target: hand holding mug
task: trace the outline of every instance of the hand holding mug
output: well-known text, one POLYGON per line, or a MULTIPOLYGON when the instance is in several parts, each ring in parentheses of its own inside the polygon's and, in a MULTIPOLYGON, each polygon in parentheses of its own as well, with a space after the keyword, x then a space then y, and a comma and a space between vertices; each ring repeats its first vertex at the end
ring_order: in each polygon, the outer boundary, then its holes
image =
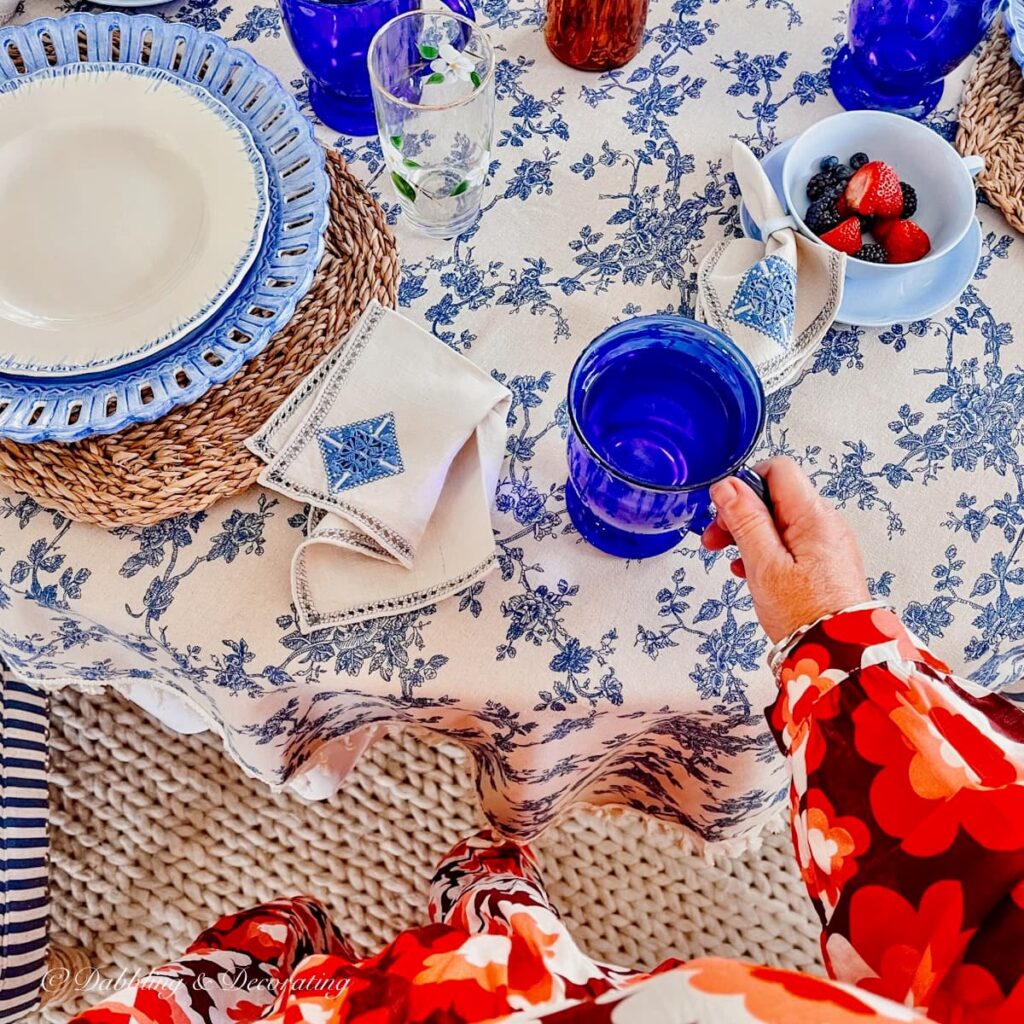
POLYGON ((774 458, 755 467, 768 485, 773 511, 746 485, 734 477, 718 482, 710 490, 718 515, 702 536, 703 545, 714 552, 736 544, 741 556, 732 562, 733 574, 747 579, 758 620, 773 643, 824 616, 869 600, 862 557, 854 534, 840 512, 823 500, 798 465, 790 458, 774 458))

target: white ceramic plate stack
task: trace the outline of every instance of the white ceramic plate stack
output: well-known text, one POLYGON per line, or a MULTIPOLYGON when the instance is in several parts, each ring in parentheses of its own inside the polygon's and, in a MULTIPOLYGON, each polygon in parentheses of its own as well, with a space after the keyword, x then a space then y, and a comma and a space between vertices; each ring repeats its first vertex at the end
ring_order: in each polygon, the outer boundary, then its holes
POLYGON ((44 19, 0 33, 0 216, 6 241, 0 249, 0 435, 23 441, 74 440, 156 418, 230 376, 283 325, 310 284, 322 251, 328 192, 322 152, 292 99, 270 73, 214 36, 146 16, 107 15, 44 19))

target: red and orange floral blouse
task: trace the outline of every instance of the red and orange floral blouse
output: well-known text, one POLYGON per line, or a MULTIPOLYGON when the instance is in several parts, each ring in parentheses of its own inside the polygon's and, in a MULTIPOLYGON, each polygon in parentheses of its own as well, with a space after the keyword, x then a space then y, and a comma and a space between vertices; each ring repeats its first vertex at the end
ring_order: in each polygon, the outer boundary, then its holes
POLYGON ((872 1021, 936 1021, 951 1024, 1018 1024, 1024 1020, 1024 710, 952 677, 950 670, 910 636, 890 610, 867 606, 822 620, 788 644, 779 661, 780 692, 768 720, 792 766, 792 831, 803 878, 823 924, 822 951, 832 981, 726 960, 670 961, 649 975, 595 963, 577 947, 547 899, 530 851, 484 832, 458 845, 437 871, 430 901, 430 924, 403 934, 373 958, 356 958, 319 903, 306 897, 279 900, 223 919, 197 939, 181 959, 77 1018, 77 1024, 471 1024, 512 1016, 560 1024, 705 1024, 867 1024, 872 1021))

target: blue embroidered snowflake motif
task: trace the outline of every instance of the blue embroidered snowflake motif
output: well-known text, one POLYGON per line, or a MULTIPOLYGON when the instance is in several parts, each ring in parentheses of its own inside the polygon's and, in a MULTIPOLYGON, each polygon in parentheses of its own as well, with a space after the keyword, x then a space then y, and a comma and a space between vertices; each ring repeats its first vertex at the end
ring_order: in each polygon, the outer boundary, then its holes
POLYGON ((393 412, 388 412, 377 417, 319 431, 318 439, 331 491, 345 490, 403 473, 404 467, 397 437, 393 412))
POLYGON ((796 277, 794 268, 780 256, 769 255, 748 270, 736 293, 729 310, 730 317, 766 335, 783 347, 789 347, 795 320, 795 299, 796 277))

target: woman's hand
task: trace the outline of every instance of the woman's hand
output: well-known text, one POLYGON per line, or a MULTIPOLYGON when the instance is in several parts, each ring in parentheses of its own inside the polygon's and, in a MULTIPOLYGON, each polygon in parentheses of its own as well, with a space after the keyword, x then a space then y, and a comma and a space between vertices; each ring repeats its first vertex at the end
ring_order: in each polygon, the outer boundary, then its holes
POLYGON ((774 508, 774 517, 750 488, 735 478, 720 481, 710 489, 717 511, 716 521, 703 533, 703 545, 714 552, 736 544, 742 557, 732 562, 733 574, 747 579, 757 616, 768 637, 775 643, 821 617, 869 600, 862 559, 855 537, 841 514, 821 498, 808 478, 793 460, 779 457, 755 467, 767 482, 774 508))

